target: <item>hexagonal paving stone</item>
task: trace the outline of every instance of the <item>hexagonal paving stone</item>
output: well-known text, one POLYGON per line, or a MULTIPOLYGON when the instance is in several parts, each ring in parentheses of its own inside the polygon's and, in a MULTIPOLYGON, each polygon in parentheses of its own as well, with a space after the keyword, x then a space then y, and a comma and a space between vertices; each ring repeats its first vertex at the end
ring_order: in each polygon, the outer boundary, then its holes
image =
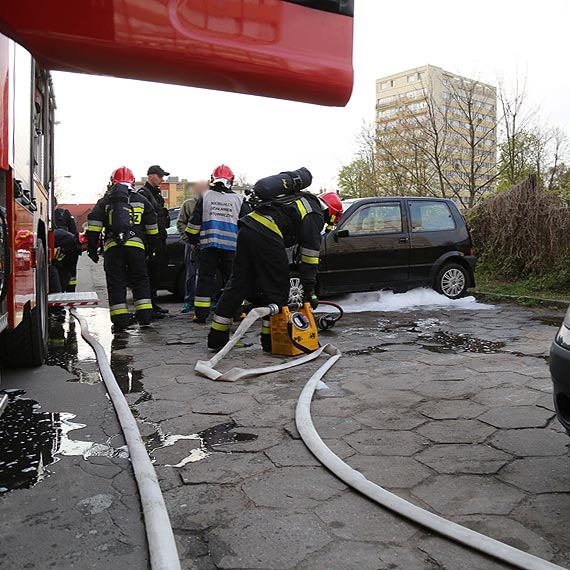
POLYGON ((324 439, 333 438, 340 438, 356 431, 361 427, 354 419, 334 417, 324 417, 320 415, 313 414, 313 421, 320 437, 324 439))
POLYGON ((271 462, 262 454, 242 454, 214 453, 199 462, 191 463, 180 469, 180 475, 183 483, 192 485, 203 483, 218 484, 235 483, 252 476, 275 468, 271 462))
POLYGON ((245 482, 242 487, 247 496, 258 506, 284 508, 310 508, 346 489, 345 485, 323 468, 311 467, 289 467, 272 471, 252 478, 245 482))
POLYGON ((548 493, 555 492, 564 493, 570 492, 570 458, 566 456, 554 456, 552 457, 536 457, 520 459, 516 460, 501 471, 499 477, 510 484, 514 485, 533 493, 548 493))
POLYGON ((165 500, 173 528, 178 530, 191 531, 204 530, 212 526, 224 524, 239 512, 247 508, 250 503, 245 494, 238 489, 221 485, 184 485, 164 493, 165 500))
POLYGON ((349 435, 343 439, 358 452, 364 455, 380 455, 411 456, 423 449, 429 442, 424 438, 410 431, 396 431, 363 429, 349 435))
POLYGON ((472 474, 490 474, 495 473, 513 458, 508 454, 486 445, 460 444, 451 444, 449 445, 435 445, 416 455, 416 459, 440 473, 449 474, 453 473, 472 474))
POLYGON ((517 406, 513 407, 505 407, 495 408, 479 416, 478 420, 499 428, 521 428, 544 427, 554 415, 550 410, 533 406, 517 406))
POLYGON ((191 403, 191 408, 194 413, 211 414, 231 414, 243 409, 251 407, 255 402, 250 396, 237 394, 210 394, 194 399, 191 403))
POLYGON ((567 434, 559 432, 546 428, 531 429, 501 430, 496 432, 490 441, 491 444, 518 457, 537 456, 564 455, 568 453, 570 443, 570 439, 567 434))
POLYGON ((406 488, 413 487, 431 475, 431 471, 423 465, 414 459, 409 457, 387 456, 354 456, 347 461, 353 468, 361 473, 371 481, 381 486, 394 489, 399 488, 406 488))
POLYGON ((394 407, 409 408, 420 402, 424 399, 421 395, 415 393, 409 390, 402 390, 378 388, 359 394, 359 397, 365 401, 369 405, 392 408, 394 407))
POLYGON ((424 415, 430 418, 439 420, 444 419, 473 419, 485 412, 487 408, 470 400, 454 400, 452 401, 444 400, 442 401, 432 401, 424 403, 418 406, 417 410, 424 415))
POLYGON ((390 542, 399 544, 413 536, 418 530, 415 526, 407 522, 371 501, 353 492, 349 491, 338 497, 333 498, 317 508, 315 512, 328 526, 331 532, 341 538, 350 540, 390 542))
POLYGON ((236 569, 283 570, 293 569, 308 555, 322 548, 332 540, 325 530, 323 524, 314 515, 264 509, 258 509, 254 511, 247 510, 242 512, 224 528, 218 527, 208 533, 208 538, 211 555, 217 568, 228 570, 236 569))
POLYGON ((296 440, 290 440, 269 449, 265 453, 268 457, 277 467, 306 466, 319 466, 320 463, 307 448, 303 442, 296 440))
POLYGON ((429 505, 439 513, 445 516, 480 514, 491 514, 506 515, 525 497, 523 492, 498 480, 483 476, 471 475, 459 475, 440 475, 429 481, 423 483, 414 489, 413 493, 425 503, 429 505))
POLYGON ((429 568, 427 557, 422 553, 403 546, 381 545, 350 541, 338 541, 318 553, 310 556, 300 565, 298 570, 421 570, 429 568))
POLYGON ((414 411, 398 409, 399 408, 383 408, 381 409, 369 409, 358 414, 355 418, 358 422, 365 426, 375 429, 398 430, 411 430, 419 426, 427 421, 425 417, 414 411))
POLYGON ((533 405, 540 398, 541 394, 534 390, 522 386, 518 387, 510 386, 508 387, 501 387, 485 389, 473 396, 473 400, 489 407, 516 406, 533 405))
MULTIPOLYGON (((523 524, 528 528, 532 528, 541 536, 542 536, 551 543, 568 546, 568 513, 570 513, 570 495, 556 493, 554 494, 542 494, 530 497, 516 508, 512 514, 512 516, 523 524)), ((570 557, 567 551, 565 556, 570 557)))
POLYGON ((440 420, 438 421, 431 421, 416 429, 418 433, 438 443, 481 443, 496 430, 493 428, 476 420, 440 420))
POLYGON ((518 522, 507 517, 483 515, 485 516, 472 516, 459 518, 457 522, 471 529, 505 543, 509 545, 547 560, 552 560, 553 554, 553 549, 546 539, 518 522))
POLYGON ((450 381, 448 380, 438 381, 427 378, 422 384, 415 388, 415 392, 428 398, 438 399, 460 399, 472 397, 478 390, 477 386, 470 382, 466 381, 450 381))
POLYGON ((512 570, 512 566, 504 564, 492 559, 472 551, 451 541, 431 535, 420 540, 417 547, 423 552, 428 554, 433 568, 439 570, 512 570))

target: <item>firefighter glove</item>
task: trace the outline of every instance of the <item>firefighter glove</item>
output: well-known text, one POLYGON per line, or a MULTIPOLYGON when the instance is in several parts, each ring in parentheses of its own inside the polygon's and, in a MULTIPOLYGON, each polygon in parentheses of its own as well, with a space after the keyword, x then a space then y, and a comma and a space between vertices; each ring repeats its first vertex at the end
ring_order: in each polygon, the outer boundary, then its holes
POLYGON ((319 302, 316 293, 312 291, 305 294, 305 302, 309 302, 311 307, 314 311, 318 306, 319 302))

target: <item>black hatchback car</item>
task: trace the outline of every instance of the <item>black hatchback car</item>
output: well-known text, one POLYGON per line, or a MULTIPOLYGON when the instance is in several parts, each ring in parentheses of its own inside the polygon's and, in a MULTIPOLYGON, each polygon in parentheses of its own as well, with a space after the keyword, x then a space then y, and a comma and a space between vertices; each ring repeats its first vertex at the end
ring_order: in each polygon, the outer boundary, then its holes
POLYGON ((337 294, 378 290, 387 288, 399 292, 420 286, 429 286, 450 298, 458 298, 464 295, 467 289, 475 285, 474 272, 476 261, 470 236, 464 218, 450 199, 400 197, 396 198, 370 198, 357 200, 349 205, 336 229, 326 235, 321 246, 318 279, 318 294, 323 297, 337 294))
POLYGON ((557 415, 559 421, 570 435, 570 307, 567 312, 563 323, 557 333, 554 341, 551 347, 549 363, 553 386, 553 390, 554 402, 557 415))

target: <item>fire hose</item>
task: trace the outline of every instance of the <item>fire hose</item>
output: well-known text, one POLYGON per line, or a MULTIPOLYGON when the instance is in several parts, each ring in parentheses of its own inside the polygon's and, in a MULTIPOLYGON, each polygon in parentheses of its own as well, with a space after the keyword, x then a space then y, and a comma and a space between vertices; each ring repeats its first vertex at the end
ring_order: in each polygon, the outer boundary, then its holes
POLYGON ((142 439, 135 419, 112 371, 109 361, 102 345, 90 334, 87 321, 72 308, 71 314, 79 322, 82 336, 94 350, 105 386, 117 414, 127 445, 141 501, 152 570, 180 570, 180 564, 174 536, 165 503, 155 471, 142 439))
POLYGON ((323 354, 329 355, 329 359, 315 371, 303 388, 297 403, 295 417, 297 428, 302 439, 306 446, 321 463, 343 482, 378 504, 408 520, 444 537, 483 554, 522 570, 565 570, 564 568, 455 523, 422 508, 390 492, 367 479, 332 452, 320 437, 313 423, 310 410, 313 396, 319 383, 328 371, 341 357, 340 351, 333 344, 328 344, 311 353, 282 364, 261 368, 249 369, 234 368, 224 373, 214 369, 258 319, 275 314, 280 310, 275 305, 254 309, 248 314, 226 345, 209 361, 198 361, 195 367, 197 373, 216 381, 232 381, 284 370, 308 363, 323 354))

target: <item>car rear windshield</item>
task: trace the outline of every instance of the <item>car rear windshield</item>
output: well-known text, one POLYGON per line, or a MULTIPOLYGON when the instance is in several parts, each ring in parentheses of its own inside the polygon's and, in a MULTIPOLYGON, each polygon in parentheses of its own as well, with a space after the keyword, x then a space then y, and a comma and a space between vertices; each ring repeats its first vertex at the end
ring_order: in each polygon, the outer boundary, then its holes
POLYGON ((453 216, 449 207, 445 202, 429 201, 410 201, 410 212, 412 223, 412 232, 418 232, 437 231, 454 230, 456 226, 453 216))

